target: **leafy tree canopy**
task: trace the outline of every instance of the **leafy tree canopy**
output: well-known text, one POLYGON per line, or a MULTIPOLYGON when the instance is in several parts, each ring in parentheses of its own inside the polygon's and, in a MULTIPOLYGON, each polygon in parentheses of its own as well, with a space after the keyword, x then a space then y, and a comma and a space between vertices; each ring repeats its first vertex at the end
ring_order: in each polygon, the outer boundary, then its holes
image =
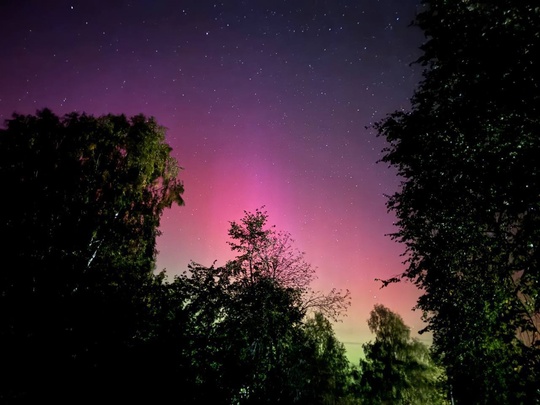
POLYGON ((376 305, 371 312, 368 324, 371 332, 375 334, 375 340, 363 345, 365 358, 360 360, 360 373, 359 390, 364 404, 442 404, 446 403, 441 388, 442 369, 436 366, 431 358, 428 347, 416 339, 410 338, 410 329, 405 324, 400 316, 382 305, 376 305))
POLYGON ((539 133, 540 123, 540 7, 533 1, 426 0, 414 23, 427 35, 419 62, 424 68, 423 79, 414 94, 410 111, 397 111, 378 123, 375 129, 390 143, 382 160, 395 168, 404 180, 400 190, 389 198, 388 208, 396 214, 399 230, 392 237, 406 245, 407 268, 401 277, 412 280, 423 292, 417 306, 424 312, 428 330, 433 332, 435 350, 446 366, 458 403, 521 403, 539 401, 538 385, 540 365, 539 343, 540 275, 538 269, 540 230, 539 133))
POLYGON ((0 216, 0 229, 6 237, 0 247, 1 257, 9 258, 13 266, 3 266, 0 272, 0 347, 3 366, 8 370, 10 393, 1 393, 4 399, 13 396, 46 398, 49 392, 54 399, 93 381, 98 392, 98 380, 106 381, 105 370, 129 370, 121 364, 146 337, 149 316, 148 295, 158 281, 154 277, 155 247, 161 213, 173 203, 182 204, 183 185, 178 176, 180 169, 165 139, 165 130, 152 119, 139 114, 129 119, 122 115, 93 116, 74 112, 61 118, 45 108, 34 115, 14 114, 0 132, 0 179, 6 192, 0 216))
POLYGON ((184 274, 176 277, 170 287, 176 290, 173 296, 182 298, 172 309, 173 317, 183 323, 184 327, 176 332, 184 345, 185 358, 179 355, 179 361, 189 364, 187 368, 193 379, 191 397, 196 404, 218 397, 221 403, 272 403, 327 404, 346 397, 349 383, 349 370, 344 348, 335 338, 330 321, 316 309, 336 316, 347 305, 348 293, 313 293, 309 285, 314 278, 314 270, 303 260, 303 254, 294 249, 289 235, 267 226, 267 214, 258 209, 254 214, 247 212, 239 222, 233 221, 229 230, 231 250, 239 255, 221 267, 207 267, 193 262, 184 274), (309 301, 313 296, 330 298, 309 301), (313 311, 313 317, 307 315, 313 311))

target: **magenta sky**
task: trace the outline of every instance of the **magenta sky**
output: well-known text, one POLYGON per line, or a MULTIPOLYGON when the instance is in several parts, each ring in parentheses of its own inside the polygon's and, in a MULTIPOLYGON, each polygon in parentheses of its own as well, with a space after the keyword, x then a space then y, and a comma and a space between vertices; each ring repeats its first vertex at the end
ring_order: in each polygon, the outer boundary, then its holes
POLYGON ((186 206, 166 211, 159 246, 158 269, 165 268, 171 276, 185 270, 190 260, 209 265, 216 259, 218 265, 233 257, 226 244, 229 221, 241 219, 245 210, 252 211, 264 205, 271 224, 290 232, 309 262, 318 269, 317 289, 348 288, 352 294, 352 306, 343 321, 334 326, 338 336, 346 345, 352 360, 359 356, 360 344, 372 338, 365 323, 374 304, 381 303, 401 314, 414 331, 421 328, 420 314, 411 311, 419 292, 409 285, 395 285, 381 291, 374 279, 394 276, 402 271, 402 248, 384 235, 393 231, 393 216, 386 212, 384 195, 394 192, 400 183, 394 171, 377 162, 385 143, 365 127, 396 109, 405 108, 420 77, 419 67, 409 66, 418 56, 423 37, 417 29, 408 27, 417 9, 416 0, 230 0, 218 2, 202 0, 66 1, 3 1, 0 6, 0 121, 10 117, 13 112, 32 113, 47 106, 60 115, 74 110, 95 115, 114 113, 151 115, 168 128, 167 137, 183 170, 186 206))

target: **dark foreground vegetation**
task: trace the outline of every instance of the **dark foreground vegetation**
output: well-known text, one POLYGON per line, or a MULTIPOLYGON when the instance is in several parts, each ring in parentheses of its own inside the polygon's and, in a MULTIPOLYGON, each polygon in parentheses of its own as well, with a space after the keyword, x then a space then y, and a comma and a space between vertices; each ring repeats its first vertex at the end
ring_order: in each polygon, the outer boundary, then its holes
POLYGON ((393 237, 407 247, 405 273, 384 283, 409 279, 424 293, 417 303, 433 336, 433 353, 412 337, 400 317, 383 306, 375 306, 368 323, 376 339, 364 345, 365 357, 356 365, 348 364, 343 346, 336 338, 331 325, 347 308, 349 295, 340 291, 319 292, 310 288, 315 272, 294 247, 289 235, 268 226, 265 211, 246 212, 242 219, 232 222, 229 231, 232 259, 221 266, 191 263, 185 273, 170 280, 155 271, 156 239, 163 210, 182 201, 183 186, 163 129, 152 118, 74 114, 58 117, 48 109, 33 115, 14 115, 0 132, 0 180, 4 188, 0 218, 2 268, 0 272, 0 402, 9 404, 111 402, 213 404, 289 403, 294 404, 529 404, 540 403, 539 302, 540 186, 539 179, 540 132, 540 7, 531 1, 426 1, 415 22, 426 34, 423 57, 424 77, 414 95, 410 111, 397 111, 375 125, 378 133, 389 141, 382 161, 397 168, 404 184, 389 200, 387 207, 397 215, 399 231, 393 237))
POLYGON ((230 249, 236 256, 221 267, 191 263, 186 272, 168 281, 164 273, 155 273, 155 246, 161 212, 173 203, 181 204, 183 188, 178 176, 179 168, 164 140, 163 129, 146 117, 68 115, 61 119, 47 109, 30 116, 14 115, 0 135, 1 164, 0 175, 9 193, 2 216, 2 229, 9 237, 1 247, 3 256, 12 258, 15 266, 2 269, 0 304, 2 315, 0 350, 4 375, 0 392, 1 403, 77 403, 93 401, 147 401, 155 404, 173 400, 191 404, 250 404, 271 403, 310 404, 359 403, 360 399, 388 398, 388 382, 396 385, 391 398, 412 398, 416 395, 436 396, 440 371, 432 364, 426 347, 410 339, 408 329, 397 315, 382 307, 375 309, 369 324, 377 337, 362 364, 362 372, 348 363, 343 346, 336 338, 331 325, 348 307, 349 292, 313 290, 314 269, 304 261, 303 254, 294 249, 290 235, 267 225, 267 214, 259 209, 230 224, 230 249), (405 381, 399 374, 419 375, 414 382, 405 381))
POLYGON ((406 246, 407 269, 400 277, 414 282, 423 292, 417 306, 425 315, 428 330, 433 333, 433 348, 446 370, 456 404, 523 404, 540 403, 540 166, 540 4, 536 1, 518 1, 438 0, 425 2, 426 10, 417 17, 416 24, 427 34, 420 63, 425 68, 424 77, 413 97, 411 110, 395 112, 377 125, 377 131, 389 142, 383 161, 396 168, 404 180, 401 189, 389 198, 388 208, 397 215, 399 231, 393 237, 406 246))

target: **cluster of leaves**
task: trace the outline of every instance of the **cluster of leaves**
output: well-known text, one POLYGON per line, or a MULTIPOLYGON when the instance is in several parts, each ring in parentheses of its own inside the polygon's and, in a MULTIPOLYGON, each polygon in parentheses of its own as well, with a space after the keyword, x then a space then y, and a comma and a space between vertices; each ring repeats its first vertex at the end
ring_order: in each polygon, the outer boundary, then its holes
POLYGON ((537 3, 529 1, 426 0, 414 24, 425 32, 427 40, 422 47, 424 53, 419 61, 424 67, 424 77, 413 97, 411 111, 396 111, 376 125, 377 131, 390 142, 382 160, 397 168, 404 180, 401 189, 389 198, 388 207, 397 215, 399 231, 392 236, 406 245, 407 268, 401 277, 412 280, 424 292, 418 302, 434 338, 434 348, 447 370, 457 403, 522 403, 539 401, 540 357, 540 274, 539 270, 540 220, 540 191, 538 157, 540 153, 540 68, 540 8, 537 3))
MULTIPOLYGON (((167 288, 176 290, 175 297, 184 297, 174 305, 173 324, 183 324, 184 328, 179 332, 183 341, 184 358, 179 358, 178 363, 188 363, 193 381, 191 385, 193 404, 220 398, 221 403, 286 403, 325 404, 346 398, 349 375, 349 366, 343 345, 335 338, 331 324, 322 313, 337 314, 348 304, 348 293, 331 292, 331 298, 315 301, 309 301, 313 295, 309 286, 314 277, 314 270, 303 259, 303 255, 294 249, 289 235, 266 227, 267 217, 265 212, 256 209, 255 213, 247 212, 240 222, 232 222, 229 232, 231 249, 239 255, 221 267, 206 267, 193 262, 184 274, 177 276, 167 288), (312 316, 305 316, 309 310, 313 311, 312 316)), ((329 296, 319 292, 320 298, 329 296)))
POLYGON ((5 237, 0 252, 6 263, 0 273, 0 355, 5 377, 1 398, 35 395, 39 398, 47 398, 47 392, 76 392, 82 383, 88 386, 99 379, 107 380, 107 370, 114 374, 142 338, 149 313, 146 301, 147 291, 152 290, 156 240, 161 212, 173 203, 182 203, 183 186, 178 177, 179 165, 170 155, 171 148, 165 143, 165 131, 153 119, 139 115, 128 120, 125 116, 109 115, 97 118, 73 113, 60 119, 49 110, 43 110, 34 115, 14 115, 0 132, 0 179, 6 192, 0 212, 0 229, 5 237))
POLYGON ((364 344, 363 348, 365 357, 360 360, 360 368, 359 391, 364 404, 383 404, 387 403, 396 404, 445 404, 443 370, 433 362, 428 347, 418 340, 410 337, 410 330, 404 323, 401 317, 382 305, 377 304, 372 311, 368 323, 371 332, 375 334, 375 341, 364 344))
POLYGON ((293 289, 281 287, 273 278, 261 277, 254 282, 238 279, 231 267, 205 267, 192 263, 188 272, 178 277, 166 287, 178 301, 170 310, 168 320, 169 325, 182 325, 181 329, 176 329, 177 337, 170 343, 178 349, 176 363, 184 366, 188 382, 181 396, 189 403, 277 403, 319 404, 330 403, 346 395, 349 368, 343 345, 335 338, 330 322, 319 313, 307 319, 299 301, 299 293, 293 289))

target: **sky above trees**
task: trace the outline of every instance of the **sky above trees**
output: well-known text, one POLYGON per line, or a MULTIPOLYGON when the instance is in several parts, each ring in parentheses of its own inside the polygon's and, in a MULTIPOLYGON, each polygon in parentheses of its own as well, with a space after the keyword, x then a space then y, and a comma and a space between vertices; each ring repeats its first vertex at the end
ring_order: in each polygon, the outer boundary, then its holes
POLYGON ((420 67, 409 65, 420 56, 421 32, 408 26, 418 8, 414 0, 349 1, 341 0, 303 1, 268 0, 215 2, 207 1, 31 1, 0 4, 0 48, 4 57, 0 69, 0 121, 9 118, 13 112, 31 114, 45 106, 60 114, 76 111, 92 114, 121 113, 150 115, 167 128, 167 140, 183 170, 185 206, 164 211, 159 242, 158 269, 165 268, 171 276, 185 271, 190 260, 207 265, 232 259, 227 234, 229 223, 242 217, 244 212, 264 206, 270 223, 291 234, 297 247, 306 253, 305 259, 317 270, 317 287, 351 290, 352 304, 345 319, 335 326, 336 333, 356 359, 362 343, 372 338, 365 323, 374 304, 380 303, 401 314, 413 333, 422 328, 420 314, 411 312, 418 294, 412 286, 403 283, 380 290, 375 278, 386 278, 402 273, 402 247, 384 235, 394 231, 392 214, 386 212, 384 195, 393 193, 400 183, 394 170, 376 163, 385 144, 368 126, 396 109, 409 108, 408 100, 420 77, 420 67))

